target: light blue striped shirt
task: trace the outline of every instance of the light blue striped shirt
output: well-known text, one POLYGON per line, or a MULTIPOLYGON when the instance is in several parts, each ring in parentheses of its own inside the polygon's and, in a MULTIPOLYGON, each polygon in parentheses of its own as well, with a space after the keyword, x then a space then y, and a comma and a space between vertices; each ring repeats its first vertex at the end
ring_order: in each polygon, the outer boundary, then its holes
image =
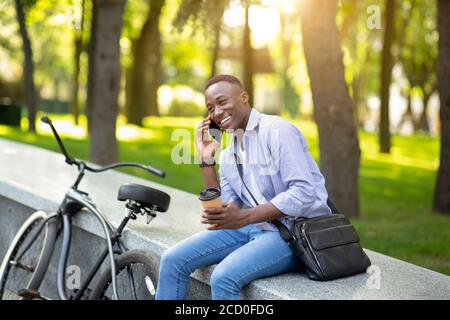
MULTIPOLYGON (((331 210, 327 205, 327 195, 324 178, 307 148, 307 141, 298 129, 291 123, 277 116, 266 115, 252 108, 242 141, 245 155, 240 151, 233 138, 230 145, 219 153, 219 171, 221 191, 221 202, 226 203, 233 201, 238 207, 254 207, 254 203, 242 183, 235 162, 235 153, 245 160, 242 164, 245 183, 260 204, 270 202, 278 209, 287 216, 278 219, 290 229, 294 220, 299 217, 309 218, 331 214, 331 210)), ((277 231, 278 230, 272 223, 266 222, 257 224, 261 229, 277 231)), ((232 137, 238 136, 234 132, 232 137)))

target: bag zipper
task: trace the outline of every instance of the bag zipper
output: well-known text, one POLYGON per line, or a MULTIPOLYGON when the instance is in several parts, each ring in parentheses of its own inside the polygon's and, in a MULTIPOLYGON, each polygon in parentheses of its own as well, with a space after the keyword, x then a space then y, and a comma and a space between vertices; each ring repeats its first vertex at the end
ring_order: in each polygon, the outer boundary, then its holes
POLYGON ((322 273, 322 276, 324 276, 324 273, 321 265, 313 249, 307 236, 306 235, 305 226, 306 228, 306 223, 303 223, 301 227, 301 233, 309 248, 313 257, 317 264, 321 273, 322 273))

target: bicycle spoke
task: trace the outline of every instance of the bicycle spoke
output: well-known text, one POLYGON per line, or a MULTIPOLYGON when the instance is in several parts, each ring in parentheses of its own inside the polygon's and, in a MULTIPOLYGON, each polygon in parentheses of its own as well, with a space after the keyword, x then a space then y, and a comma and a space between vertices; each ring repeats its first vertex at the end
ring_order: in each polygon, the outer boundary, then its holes
POLYGON ((36 268, 43 245, 44 235, 42 228, 43 223, 34 223, 30 225, 28 232, 25 232, 22 239, 17 244, 17 248, 14 253, 10 256, 9 265, 7 271, 7 277, 4 281, 3 286, 3 294, 1 298, 5 300, 18 300, 23 298, 17 294, 19 291, 27 288, 30 281, 36 268))
MULTIPOLYGON (((26 245, 22 244, 22 248, 20 248, 20 252, 18 252, 16 256, 16 260, 20 260, 24 254, 28 253, 27 252, 30 248, 36 241, 37 239, 40 235, 42 231, 45 226, 45 223, 41 223, 39 227, 37 229, 32 236, 30 235, 26 245)), ((35 224, 34 226, 33 224, 33 228, 36 228, 35 224)))
POLYGON ((30 272, 34 272, 35 268, 35 267, 27 265, 21 264, 20 262, 14 261, 10 261, 10 265, 11 265, 24 270, 30 272))
POLYGON ((127 267, 127 271, 129 278, 132 289, 133 296, 134 300, 137 300, 136 290, 135 289, 133 273, 131 268, 129 267, 127 267))
MULTIPOLYGON (((148 271, 143 264, 136 263, 128 266, 118 271, 116 278, 118 287, 118 292, 121 300, 153 300, 155 292, 154 289, 154 285, 148 275, 148 271)), ((108 300, 112 299, 112 285, 110 282, 102 299, 106 299, 108 300)))

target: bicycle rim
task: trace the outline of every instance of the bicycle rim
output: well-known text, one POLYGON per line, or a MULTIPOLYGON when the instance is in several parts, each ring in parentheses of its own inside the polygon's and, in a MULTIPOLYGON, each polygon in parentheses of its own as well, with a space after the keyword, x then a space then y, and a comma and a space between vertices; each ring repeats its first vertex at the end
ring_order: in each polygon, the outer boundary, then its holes
POLYGON ((25 221, 21 228, 14 239, 3 260, 0 271, 0 299, 5 300, 18 300, 22 298, 17 294, 19 290, 28 288, 35 272, 43 250, 47 235, 47 227, 41 228, 47 216, 45 212, 38 211, 25 221), (19 260, 15 259, 20 256, 19 260), (26 252, 22 250, 27 249, 26 252))
MULTIPOLYGON (((134 250, 127 252, 120 256, 116 257, 116 266, 117 270, 116 277, 119 300, 154 300, 156 291, 157 281, 157 269, 155 259, 147 253, 139 250, 134 250)), ((113 293, 110 268, 104 274, 97 287, 93 292, 90 299, 109 300, 113 300, 113 293)))

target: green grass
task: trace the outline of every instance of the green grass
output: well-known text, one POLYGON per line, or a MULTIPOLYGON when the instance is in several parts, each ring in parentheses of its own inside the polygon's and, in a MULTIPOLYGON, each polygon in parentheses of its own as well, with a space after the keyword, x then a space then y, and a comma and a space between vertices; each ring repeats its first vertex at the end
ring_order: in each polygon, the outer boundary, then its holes
MULTIPOLYGON (((393 147, 390 156, 378 153, 377 135, 360 132, 360 145, 362 152, 360 174, 360 189, 361 217, 352 220, 361 237, 364 247, 440 272, 450 275, 450 216, 440 215, 431 211, 436 172, 438 167, 439 139, 430 137, 418 136, 405 137, 393 136, 393 147)), ((150 175, 138 169, 126 169, 122 171, 196 194, 202 189, 202 178, 197 164, 175 164, 170 160, 173 147, 180 143, 180 140, 172 140, 172 134, 175 129, 181 129, 193 136, 195 124, 201 118, 172 118, 168 117, 156 118, 151 117, 146 119, 144 129, 124 124, 123 119, 119 118, 119 149, 121 161, 135 161, 152 165, 166 171, 167 177, 162 179, 150 175)), ((68 116, 52 116, 57 127, 61 132, 68 150, 75 156, 82 159, 88 159, 88 145, 83 127, 73 127, 68 116)), ((44 125, 39 125, 37 135, 0 125, 0 136, 5 138, 59 151, 53 137, 44 125)), ((306 137, 312 154, 317 161, 318 155, 318 147, 317 130, 313 122, 294 121, 306 137)), ((193 140, 187 140, 184 144, 195 154, 193 140)), ((25 118, 21 127, 26 128, 25 118)))

